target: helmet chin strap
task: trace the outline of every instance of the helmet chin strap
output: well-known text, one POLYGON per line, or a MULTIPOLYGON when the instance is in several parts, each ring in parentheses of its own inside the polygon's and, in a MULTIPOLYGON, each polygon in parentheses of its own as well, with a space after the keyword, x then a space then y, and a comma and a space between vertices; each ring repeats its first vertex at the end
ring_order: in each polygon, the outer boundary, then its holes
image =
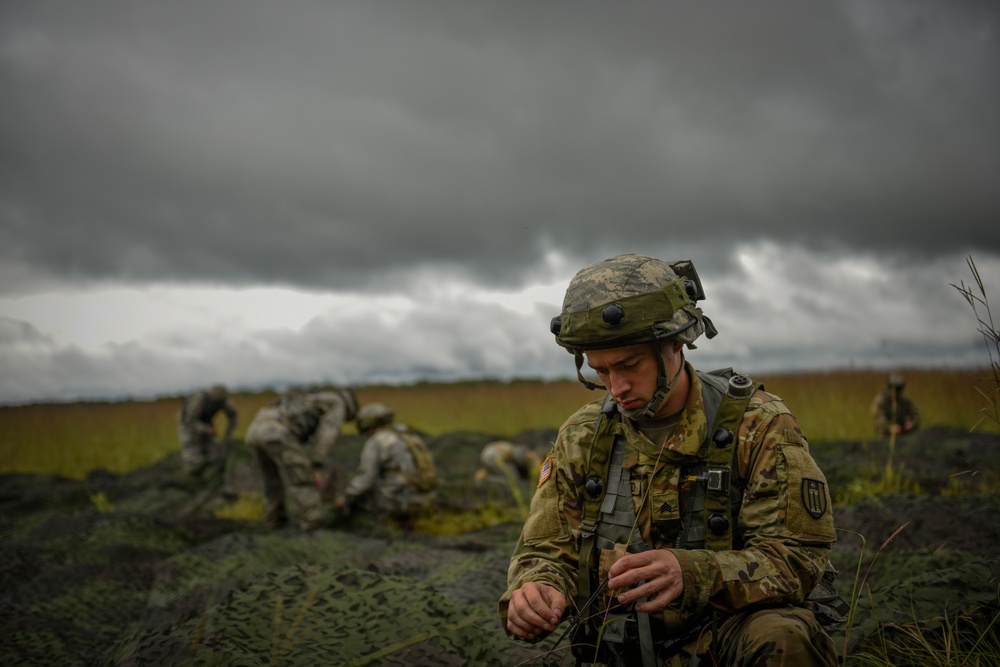
POLYGON ((658 367, 657 388, 650 400, 643 407, 626 410, 620 410, 622 414, 632 419, 645 417, 652 418, 660 408, 668 395, 672 391, 685 368, 683 349, 681 349, 681 357, 679 367, 673 378, 668 381, 665 364, 662 354, 657 350, 658 367))

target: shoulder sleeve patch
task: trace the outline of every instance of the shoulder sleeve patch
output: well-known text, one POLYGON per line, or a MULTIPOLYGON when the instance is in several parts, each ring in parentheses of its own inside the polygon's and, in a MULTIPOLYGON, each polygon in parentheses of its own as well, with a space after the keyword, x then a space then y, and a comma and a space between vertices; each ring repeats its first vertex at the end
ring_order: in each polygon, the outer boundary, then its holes
POLYGON ((553 460, 551 456, 547 456, 540 468, 538 483, 536 488, 540 488, 550 477, 553 469, 553 460))
POLYGON ((785 534, 807 542, 835 542, 835 533, 829 488, 824 476, 808 452, 804 447, 787 445, 781 448, 781 453, 786 461, 788 480, 785 525, 785 534))
POLYGON ((801 492, 803 505, 808 513, 815 519, 819 519, 824 515, 827 510, 827 496, 824 481, 808 478, 803 478, 801 492))

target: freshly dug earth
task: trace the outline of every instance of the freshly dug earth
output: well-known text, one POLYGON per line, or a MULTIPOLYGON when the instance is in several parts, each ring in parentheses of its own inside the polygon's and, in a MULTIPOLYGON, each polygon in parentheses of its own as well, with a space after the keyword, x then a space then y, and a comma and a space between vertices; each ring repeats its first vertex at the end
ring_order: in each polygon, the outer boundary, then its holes
MULTIPOLYGON (((496 601, 505 588, 507 562, 520 528, 516 522, 446 536, 340 522, 312 533, 270 532, 253 522, 216 518, 215 512, 232 504, 236 494, 259 491, 243 446, 231 446, 224 486, 208 489, 185 478, 175 454, 150 467, 121 477, 97 470, 82 482, 45 475, 0 475, 0 663, 16 665, 572 665, 566 640, 555 636, 535 646, 507 640, 496 618, 496 601)), ((896 442, 892 470, 919 485, 923 492, 876 497, 834 508, 841 537, 833 553, 843 597, 862 591, 846 642, 852 657, 886 624, 920 623, 931 628, 962 615, 991 619, 999 611, 996 548, 1000 543, 1000 496, 974 492, 1000 470, 1000 438, 935 427, 896 442)), ((443 480, 439 512, 444 519, 489 503, 515 504, 510 488, 480 488, 471 482, 480 449, 492 437, 474 433, 455 433, 428 439, 443 480)), ((848 490, 853 481, 882 473, 889 453, 884 442, 849 442, 812 444, 835 495, 848 490)), ((330 462, 342 480, 350 475, 362 443, 358 437, 344 437, 330 462)), ((541 431, 522 434, 517 440, 544 450, 556 433, 541 431)), ((533 484, 517 489, 527 498, 533 484)))

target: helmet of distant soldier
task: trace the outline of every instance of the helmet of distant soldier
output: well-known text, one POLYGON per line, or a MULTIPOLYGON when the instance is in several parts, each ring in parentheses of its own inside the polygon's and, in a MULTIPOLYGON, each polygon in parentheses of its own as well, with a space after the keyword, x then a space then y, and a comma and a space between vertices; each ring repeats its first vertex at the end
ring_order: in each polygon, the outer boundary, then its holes
POLYGON ((383 425, 391 423, 394 417, 394 411, 384 404, 380 402, 372 402, 364 405, 358 411, 355 420, 360 431, 365 431, 383 425))
POLYGON ((215 384, 210 387, 207 393, 210 400, 217 402, 225 401, 228 397, 228 391, 225 385, 221 384, 215 384))
POLYGON ((601 261, 578 272, 568 285, 560 315, 552 319, 551 328, 558 344, 572 353, 674 339, 692 348, 696 339, 704 333, 710 339, 718 333, 715 327, 696 305, 697 301, 704 298, 704 292, 692 262, 686 260, 670 263, 655 258, 632 254, 625 254, 601 261))
POLYGON ((905 378, 901 374, 893 372, 888 375, 886 381, 887 387, 893 389, 902 389, 905 385, 905 378))

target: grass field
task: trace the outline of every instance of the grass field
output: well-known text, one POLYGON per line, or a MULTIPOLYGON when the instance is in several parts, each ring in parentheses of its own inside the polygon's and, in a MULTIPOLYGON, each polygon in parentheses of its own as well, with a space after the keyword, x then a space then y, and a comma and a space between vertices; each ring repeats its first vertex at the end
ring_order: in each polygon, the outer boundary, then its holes
MULTIPOLYGON (((43 404, 0 408, 0 472, 32 472, 51 473, 79 479, 98 467, 121 473, 151 464, 178 448, 176 417, 182 398, 176 397, 150 401, 132 401, 107 403, 43 404)), ((601 394, 588 391, 574 381, 547 382, 533 381, 496 382, 481 381, 440 384, 431 383, 402 386, 375 386, 358 389, 360 403, 379 400, 395 408, 398 419, 432 435, 455 431, 469 431, 509 437, 530 429, 555 428, 582 403, 600 398, 601 394)), ((871 401, 883 385, 885 372, 861 370, 777 375, 753 378, 787 401, 811 441, 871 439, 872 435, 871 401)), ((912 370, 905 370, 908 393, 922 412, 923 425, 948 425, 970 430, 978 423, 984 400, 976 388, 990 370, 912 370)), ((233 395, 233 400, 239 411, 239 423, 235 436, 241 438, 256 411, 276 397, 271 393, 233 395)), ((997 424, 985 421, 976 428, 996 432, 997 424)))

